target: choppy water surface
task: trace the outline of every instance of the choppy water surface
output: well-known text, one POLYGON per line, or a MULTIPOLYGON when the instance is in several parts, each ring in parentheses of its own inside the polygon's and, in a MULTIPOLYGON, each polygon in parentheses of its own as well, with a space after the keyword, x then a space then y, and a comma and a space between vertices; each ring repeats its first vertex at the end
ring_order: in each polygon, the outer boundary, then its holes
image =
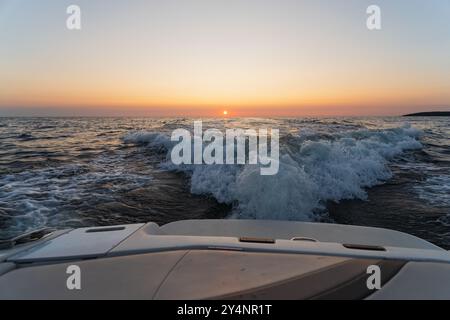
POLYGON ((321 221, 383 227, 411 233, 446 248, 450 248, 450 118, 424 118, 247 119, 204 119, 204 128, 280 128, 280 170, 276 176, 261 176, 257 167, 249 165, 241 166, 194 166, 176 167, 169 162, 168 154, 173 144, 170 140, 171 131, 178 128, 193 129, 193 119, 67 118, 0 118, 0 239, 40 226, 76 227, 153 221, 160 224, 183 219, 220 218, 283 219, 307 221, 321 221))

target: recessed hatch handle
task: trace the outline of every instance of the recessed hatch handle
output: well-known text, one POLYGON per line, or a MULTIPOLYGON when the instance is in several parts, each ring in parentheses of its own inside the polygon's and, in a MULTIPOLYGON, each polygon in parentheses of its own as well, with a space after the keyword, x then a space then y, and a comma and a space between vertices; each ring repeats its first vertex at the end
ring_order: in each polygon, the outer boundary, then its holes
POLYGON ((387 251, 384 247, 380 246, 372 245, 352 244, 343 244, 344 247, 348 249, 360 250, 379 251, 387 251))
POLYGON ((319 242, 318 240, 313 238, 307 237, 293 237, 292 239, 291 237, 291 241, 300 241, 315 242, 319 242))

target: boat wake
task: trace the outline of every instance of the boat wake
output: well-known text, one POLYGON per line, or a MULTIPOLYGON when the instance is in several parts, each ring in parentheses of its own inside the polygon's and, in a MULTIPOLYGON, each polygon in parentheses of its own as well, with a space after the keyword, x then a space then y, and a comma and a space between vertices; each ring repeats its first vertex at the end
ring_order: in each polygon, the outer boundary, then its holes
POLYGON ((296 133, 290 133, 281 139, 280 147, 279 172, 273 176, 261 176, 258 165, 174 165, 170 160, 170 151, 174 144, 167 133, 159 132, 132 132, 123 137, 126 143, 139 144, 166 154, 166 160, 161 163, 160 167, 165 170, 182 172, 190 178, 190 190, 192 194, 213 196, 219 203, 233 205, 233 216, 241 218, 270 219, 313 221, 322 219, 325 212, 326 201, 337 201, 348 199, 366 199, 367 195, 365 189, 380 184, 389 179, 392 175, 388 165, 391 160, 408 150, 422 149, 422 145, 418 140, 422 132, 408 125, 396 128, 380 130, 358 129, 325 135, 310 129, 296 133))

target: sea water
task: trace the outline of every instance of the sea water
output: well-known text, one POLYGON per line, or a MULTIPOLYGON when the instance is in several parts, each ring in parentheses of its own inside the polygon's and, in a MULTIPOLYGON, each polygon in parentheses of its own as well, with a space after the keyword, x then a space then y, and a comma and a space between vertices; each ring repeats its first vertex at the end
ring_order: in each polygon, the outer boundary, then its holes
POLYGON ((262 176, 257 165, 174 165, 170 160, 170 152, 174 145, 170 138, 173 131, 180 128, 192 131, 194 119, 169 118, 165 119, 139 118, 0 118, 0 238, 6 238, 30 229, 45 226, 64 228, 154 221, 160 224, 183 219, 201 219, 205 218, 272 219, 354 224, 389 228, 413 234, 450 249, 450 118, 415 118, 390 117, 386 118, 302 118, 264 119, 254 118, 232 119, 202 119, 204 128, 216 128, 223 131, 234 128, 245 129, 273 128, 280 130, 279 170, 275 176, 262 176))

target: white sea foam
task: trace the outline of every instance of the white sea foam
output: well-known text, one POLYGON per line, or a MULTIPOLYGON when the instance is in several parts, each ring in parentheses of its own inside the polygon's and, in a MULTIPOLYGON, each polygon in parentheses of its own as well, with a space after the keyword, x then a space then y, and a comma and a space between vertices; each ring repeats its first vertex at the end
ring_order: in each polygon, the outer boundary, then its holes
POLYGON ((423 182, 415 186, 414 189, 419 197, 421 199, 434 206, 441 207, 450 207, 450 175, 442 173, 438 175, 430 176, 423 182))
POLYGON ((74 216, 78 208, 85 207, 94 203, 103 203, 115 201, 115 193, 122 193, 151 183, 152 177, 148 175, 142 175, 126 172, 119 164, 107 166, 98 158, 88 166, 79 164, 67 165, 55 168, 45 168, 0 176, 0 214, 7 214, 14 218, 14 225, 10 225, 10 232, 22 232, 28 229, 52 224, 53 221, 62 222, 75 218, 66 216, 71 212, 74 216))
POLYGON ((143 131, 135 131, 137 132, 132 132, 126 135, 123 139, 125 143, 128 143, 144 145, 155 148, 163 148, 168 149, 172 148, 174 144, 167 135, 160 133, 149 132, 143 131))
MULTIPOLYGON (((316 135, 310 130, 305 134, 300 133, 290 137, 289 143, 281 146, 280 166, 278 174, 273 176, 261 176, 257 165, 194 165, 174 166, 169 160, 161 166, 168 170, 181 171, 190 176, 192 194, 212 195, 218 202, 234 205, 235 215, 243 218, 312 220, 317 218, 316 212, 321 212, 327 201, 339 201, 345 199, 365 199, 367 195, 365 188, 379 184, 391 177, 391 172, 387 165, 390 160, 407 150, 418 149, 422 147, 418 139, 420 131, 407 125, 397 128, 382 130, 360 130, 348 131, 326 138, 321 134, 316 135)), ((161 133, 149 133, 141 132, 128 135, 124 140, 128 142, 144 143, 152 147, 164 148, 169 151, 171 147, 169 138, 161 133)))

